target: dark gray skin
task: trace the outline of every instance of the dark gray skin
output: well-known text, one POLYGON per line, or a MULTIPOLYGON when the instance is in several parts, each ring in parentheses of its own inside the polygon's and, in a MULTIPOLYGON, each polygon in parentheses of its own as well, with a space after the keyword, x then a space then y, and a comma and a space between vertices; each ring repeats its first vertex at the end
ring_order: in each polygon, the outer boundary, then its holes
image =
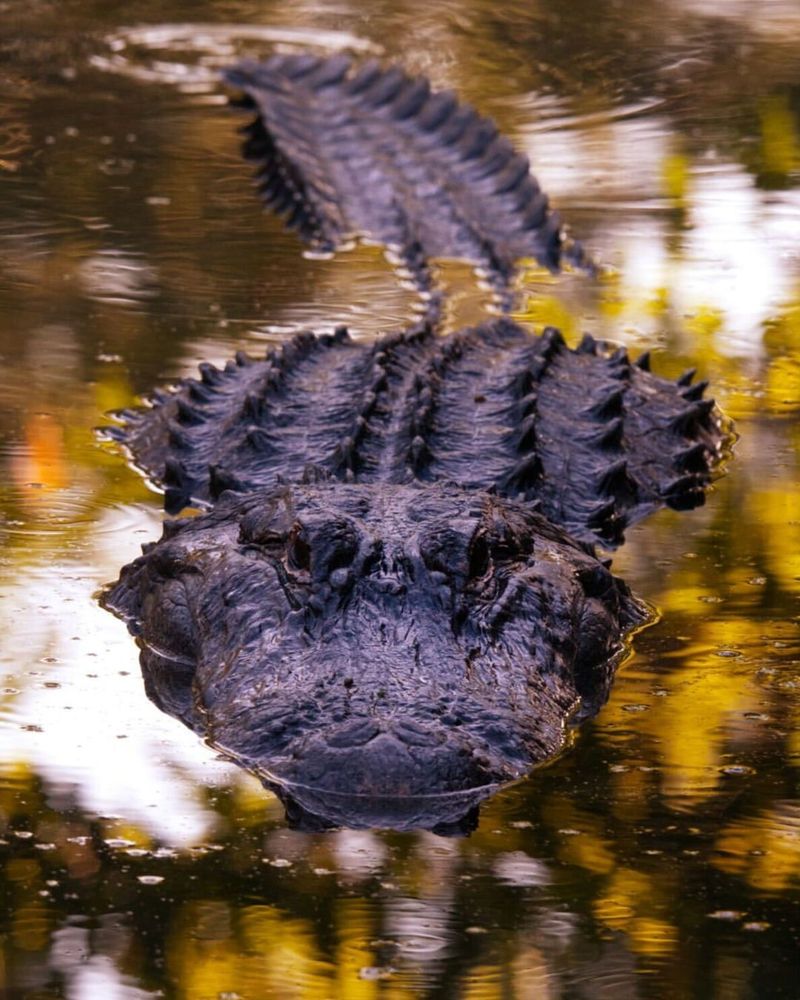
POLYGON ((334 250, 356 233, 392 247, 421 291, 432 287, 429 261, 437 257, 456 257, 475 262, 498 291, 507 293, 517 259, 530 256, 555 272, 564 260, 592 271, 580 245, 565 238, 559 218, 531 172, 528 158, 516 151, 495 125, 449 91, 433 91, 426 78, 409 76, 398 66, 383 67, 374 60, 356 65, 343 53, 324 58, 309 54, 277 55, 262 63, 247 60, 223 72, 225 81, 241 95, 234 103, 257 115, 245 129, 244 155, 257 165, 256 181, 263 201, 307 242, 322 250, 334 250))
POLYGON ((222 370, 202 364, 200 380, 186 379, 172 391, 157 393, 150 408, 122 412, 122 426, 107 432, 127 447, 135 463, 165 490, 166 509, 174 514, 188 504, 210 506, 224 489, 250 490, 272 485, 278 476, 297 482, 308 463, 321 467, 336 480, 388 484, 447 481, 527 500, 576 537, 612 548, 623 540, 625 527, 663 506, 685 509, 700 505, 727 437, 723 421, 712 400, 702 399, 705 383, 691 384, 691 372, 673 382, 650 373, 647 354, 632 363, 625 351, 588 336, 572 351, 555 328, 537 338, 509 320, 499 319, 443 338, 426 325, 370 343, 352 341, 343 329, 333 336, 304 334, 258 361, 241 353, 222 370))
POLYGON ((282 795, 291 816, 307 828, 332 824, 433 828, 443 832, 469 825, 476 804, 504 783, 518 778, 562 749, 568 720, 594 713, 605 699, 614 669, 625 651, 624 634, 647 620, 647 610, 592 552, 528 507, 484 492, 447 485, 383 487, 321 483, 228 495, 206 516, 166 523, 163 537, 126 569, 104 600, 137 634, 148 694, 156 703, 259 776, 282 795))
POLYGON ((326 335, 303 334, 259 360, 240 353, 221 370, 201 364, 200 376, 154 394, 149 407, 121 413, 121 426, 108 430, 149 478, 164 489, 167 512, 198 505, 211 513, 165 524, 164 537, 124 571, 105 599, 139 637, 147 693, 156 703, 255 773, 280 795, 296 825, 423 827, 443 832, 469 829, 482 798, 560 751, 569 721, 591 714, 603 703, 629 631, 646 620, 645 609, 593 554, 592 543, 614 548, 629 525, 663 506, 684 509, 700 505, 729 435, 722 416, 688 372, 674 383, 651 374, 647 354, 633 362, 623 350, 587 336, 572 350, 554 328, 536 337, 504 317, 444 337, 436 334, 440 298, 432 292, 431 257, 459 257, 480 266, 508 310, 515 261, 529 255, 553 271, 565 260, 592 271, 579 245, 569 242, 527 164, 487 118, 395 67, 353 66, 346 57, 278 56, 263 64, 243 63, 225 74, 255 118, 245 129, 245 153, 254 163, 263 200, 311 245, 334 250, 355 232, 392 247, 425 297, 425 321, 370 345, 351 340, 345 329, 326 335))

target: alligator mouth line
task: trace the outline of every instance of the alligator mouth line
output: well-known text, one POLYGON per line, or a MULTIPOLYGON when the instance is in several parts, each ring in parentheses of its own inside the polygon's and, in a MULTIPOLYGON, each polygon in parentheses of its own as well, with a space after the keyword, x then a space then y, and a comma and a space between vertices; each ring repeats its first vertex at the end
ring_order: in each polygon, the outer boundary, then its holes
POLYGON ((342 801, 357 800, 368 802, 392 801, 397 802, 438 801, 457 801, 478 796, 487 797, 495 790, 508 785, 519 779, 512 778, 507 781, 496 781, 474 786, 470 788, 438 793, 412 793, 407 795, 378 792, 374 793, 333 791, 321 786, 311 785, 282 778, 263 766, 255 766, 246 758, 231 751, 221 744, 206 739, 207 745, 267 784, 275 785, 288 791, 296 790, 310 792, 328 799, 334 799, 342 801))
POLYGON ((445 800, 454 801, 473 797, 478 794, 489 793, 510 782, 492 782, 482 785, 477 785, 472 788, 449 792, 435 793, 410 794, 406 795, 378 792, 373 794, 365 793, 331 791, 318 786, 307 785, 282 779, 272 775, 269 771, 264 771, 265 779, 270 782, 288 790, 294 789, 312 792, 328 798, 337 799, 345 801, 353 799, 368 801, 376 801, 387 800, 400 802, 439 801, 445 800))

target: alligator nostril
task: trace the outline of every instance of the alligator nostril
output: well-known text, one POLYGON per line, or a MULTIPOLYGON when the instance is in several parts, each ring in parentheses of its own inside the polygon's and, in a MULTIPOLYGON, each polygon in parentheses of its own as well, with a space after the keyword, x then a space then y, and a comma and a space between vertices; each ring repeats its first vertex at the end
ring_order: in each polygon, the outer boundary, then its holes
POLYGON ((324 738, 328 746, 339 748, 362 746, 371 740, 381 731, 379 726, 373 719, 357 719, 347 723, 340 728, 328 734, 324 738))

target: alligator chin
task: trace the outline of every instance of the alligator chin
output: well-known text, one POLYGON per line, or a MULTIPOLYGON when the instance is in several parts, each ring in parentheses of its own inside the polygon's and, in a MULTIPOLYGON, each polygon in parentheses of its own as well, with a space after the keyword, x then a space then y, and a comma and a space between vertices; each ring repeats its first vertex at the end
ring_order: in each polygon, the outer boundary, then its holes
POLYGON ((457 825, 502 783, 514 777, 513 773, 492 772, 485 761, 474 755, 467 742, 452 739, 453 733, 438 733, 435 745, 410 744, 397 735, 396 731, 382 729, 371 739, 360 746, 339 746, 338 734, 322 732, 308 741, 291 760, 274 762, 267 768, 253 767, 254 772, 285 801, 290 818, 294 817, 295 825, 347 825, 352 827, 431 828, 457 825))
POLYGON ((477 826, 480 804, 497 791, 499 784, 490 784, 459 792, 396 796, 390 795, 358 795, 289 784, 281 784, 267 780, 263 783, 280 798, 284 805, 288 822, 292 828, 308 832, 339 827, 354 829, 430 830, 441 835, 450 836, 467 835, 477 826))

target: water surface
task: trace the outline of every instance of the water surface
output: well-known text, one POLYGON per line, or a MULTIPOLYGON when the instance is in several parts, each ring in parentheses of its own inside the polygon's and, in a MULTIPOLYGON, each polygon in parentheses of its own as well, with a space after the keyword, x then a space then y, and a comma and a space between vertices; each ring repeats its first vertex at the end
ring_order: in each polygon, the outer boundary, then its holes
MULTIPOLYGON (((0 919, 7 995, 31 998, 441 997, 492 998, 763 998, 800 996, 800 14, 791 0, 686 0, 397 3, 134 0, 124 4, 6 0, 0 3, 0 919), (634 529, 614 564, 635 590, 660 608, 661 622, 638 636, 607 705, 561 758, 484 806, 478 831, 465 840, 355 830, 313 835, 287 830, 278 802, 145 700, 133 642, 93 597, 160 527, 159 499, 92 430, 106 411, 240 348, 257 352, 307 326, 324 331, 344 322, 363 339, 408 323, 419 306, 378 249, 361 247, 331 260, 313 259, 258 208, 214 72, 232 58, 299 46, 382 54, 461 92, 524 148, 566 221, 610 271, 601 282, 525 269, 520 284, 520 318, 533 326, 557 322, 573 340, 584 330, 654 353, 654 369, 670 375, 697 365, 740 432, 735 454, 702 511, 663 513, 634 529)), ((442 275, 453 295, 451 327, 479 318, 490 300, 466 267, 447 264, 442 275)))

